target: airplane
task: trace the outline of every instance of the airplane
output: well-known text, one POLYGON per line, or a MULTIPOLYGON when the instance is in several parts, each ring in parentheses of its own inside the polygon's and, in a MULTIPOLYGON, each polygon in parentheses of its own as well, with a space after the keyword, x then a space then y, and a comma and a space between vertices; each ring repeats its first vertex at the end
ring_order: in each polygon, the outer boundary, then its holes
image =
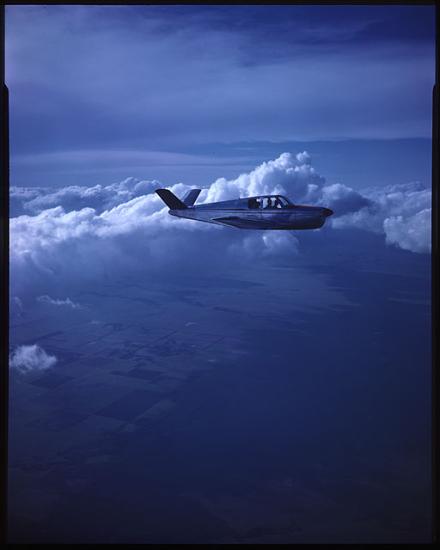
POLYGON ((331 209, 318 206, 307 206, 293 204, 287 197, 280 195, 262 195, 217 202, 194 205, 202 189, 191 189, 182 201, 168 189, 157 189, 156 192, 163 201, 169 208, 169 214, 173 216, 243 229, 272 230, 292 230, 315 229, 322 227, 328 217, 334 213, 331 209))

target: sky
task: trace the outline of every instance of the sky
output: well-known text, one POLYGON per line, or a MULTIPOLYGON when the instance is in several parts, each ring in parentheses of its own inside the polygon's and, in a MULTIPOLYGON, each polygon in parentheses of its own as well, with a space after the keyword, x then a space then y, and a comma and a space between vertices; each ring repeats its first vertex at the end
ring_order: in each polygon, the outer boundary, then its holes
MULTIPOLYGON (((366 155, 377 152, 370 140, 387 140, 431 138, 431 95, 434 73, 434 6, 8 6, 6 12, 6 81, 10 91, 12 185, 61 185, 65 183, 108 183, 129 176, 144 178, 160 177, 170 183, 205 184, 222 175, 230 177, 272 158, 271 145, 283 143, 296 153, 306 141, 314 154, 323 154, 326 148, 313 142, 341 140, 368 140, 362 145, 366 155)), ((400 157, 390 147, 381 157, 391 156, 393 165, 400 157)), ((338 174, 335 158, 322 168, 338 174)))
POLYGON ((6 6, 6 80, 10 93, 11 180, 10 195, 10 541, 40 543, 91 542, 267 542, 428 542, 430 538, 430 425, 431 97, 434 80, 434 7, 420 6, 6 6), (330 207, 334 212, 322 229, 309 231, 248 231, 174 218, 154 191, 165 186, 181 198, 193 187, 202 188, 197 204, 262 194, 285 194, 295 203, 330 207))

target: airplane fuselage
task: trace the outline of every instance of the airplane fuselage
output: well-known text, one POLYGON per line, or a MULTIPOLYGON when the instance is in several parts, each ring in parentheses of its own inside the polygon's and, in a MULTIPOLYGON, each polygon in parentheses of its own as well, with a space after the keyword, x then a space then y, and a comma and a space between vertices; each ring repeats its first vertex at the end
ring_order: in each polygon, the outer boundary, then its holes
POLYGON ((217 202, 207 203, 193 206, 200 190, 192 190, 182 202, 168 190, 160 189, 155 191, 169 207, 169 214, 173 216, 198 221, 235 227, 242 229, 273 230, 293 230, 316 229, 322 227, 326 219, 333 214, 332 210, 319 206, 296 205, 290 202, 286 197, 279 195, 266 195, 255 197, 249 197, 217 202))
POLYGON ((243 226, 247 225, 246 229, 273 230, 291 230, 314 229, 322 227, 325 222, 326 218, 330 215, 328 209, 322 207, 306 206, 295 206, 291 209, 282 210, 276 209, 263 209, 259 210, 239 209, 220 209, 210 208, 208 206, 192 207, 185 210, 169 210, 170 215, 178 217, 196 220, 204 222, 224 225, 239 226, 240 220, 244 222, 243 226))

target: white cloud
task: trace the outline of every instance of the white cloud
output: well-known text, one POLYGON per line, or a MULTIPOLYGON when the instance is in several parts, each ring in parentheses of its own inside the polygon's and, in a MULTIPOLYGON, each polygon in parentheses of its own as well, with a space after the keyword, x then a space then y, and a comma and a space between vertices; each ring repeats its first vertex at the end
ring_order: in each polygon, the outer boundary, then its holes
POLYGON ((331 207, 334 211, 337 218, 338 217, 351 212, 356 212, 364 207, 372 204, 368 198, 348 187, 339 183, 325 186, 322 189, 322 202, 331 207))
POLYGON ((314 199, 317 191, 325 185, 325 179, 317 173, 311 165, 309 156, 306 151, 295 156, 290 153, 283 153, 275 160, 264 162, 249 173, 242 174, 232 181, 221 178, 217 179, 205 192, 202 199, 206 202, 225 200, 239 196, 279 193, 287 193, 296 202, 314 199))
MULTIPOLYGON (((205 243, 205 256, 240 255, 239 249, 253 250, 255 256, 266 257, 283 250, 288 254, 297 251, 297 241, 290 236, 272 235, 256 231, 251 237, 248 232, 185 220, 178 220, 168 215, 167 208, 153 190, 162 185, 156 181, 144 181, 128 178, 120 183, 107 186, 62 188, 50 193, 45 192, 22 205, 28 210, 45 208, 33 216, 23 215, 11 219, 11 264, 16 285, 26 285, 27 273, 32 270, 35 285, 39 274, 43 278, 90 277, 108 270, 130 269, 135 266, 150 266, 165 263, 198 254, 201 242, 205 243), (202 239, 203 234, 216 236, 202 239)), ((233 180, 219 179, 203 191, 199 202, 217 200, 262 193, 285 193, 296 201, 319 202, 323 200, 322 190, 326 180, 314 171, 306 151, 297 157, 285 152, 274 160, 266 162, 233 180)), ((183 196, 191 187, 187 185, 177 184, 170 188, 178 196, 183 196)))
MULTIPOLYGON (((37 295, 48 294, 47 281, 52 280, 51 291, 62 295, 66 290, 61 284, 67 280, 86 280, 117 272, 125 274, 133 270, 181 269, 185 265, 193 269, 207 260, 220 263, 229 257, 236 262, 247 261, 250 257, 263 259, 274 255, 297 254, 301 233, 252 232, 170 217, 163 201, 152 191, 163 185, 156 181, 145 181, 129 178, 119 183, 107 186, 79 187, 66 187, 53 192, 27 193, 22 190, 23 208, 37 211, 36 215, 22 215, 11 219, 10 257, 13 294, 22 297, 22 289, 31 285, 37 295)), ((198 202, 210 202, 251 195, 279 193, 289 196, 295 203, 318 204, 332 208, 336 214, 326 222, 330 227, 339 228, 355 227, 383 234, 386 242, 414 252, 428 252, 430 247, 430 223, 431 191, 416 183, 359 192, 339 183, 327 184, 324 178, 314 170, 307 151, 295 155, 286 153, 230 180, 219 178, 203 191, 198 202)), ((180 183, 169 188, 180 198, 189 190, 190 186, 180 183)))
POLYGON ((57 361, 57 357, 47 354, 39 345, 33 344, 35 345, 26 345, 18 346, 9 357, 9 362, 10 368, 14 368, 23 373, 32 371, 45 370, 55 365, 57 361))
POLYGON ((365 207, 332 220, 332 226, 338 228, 355 227, 384 234, 387 243, 396 245, 403 249, 418 253, 429 252, 431 247, 431 191, 418 182, 412 182, 404 184, 390 186, 380 189, 370 189, 363 192, 365 197, 371 203, 365 207))
POLYGON ((61 299, 56 299, 52 298, 48 295, 37 296, 37 301, 48 304, 56 306, 65 306, 70 307, 73 309, 80 309, 81 305, 72 301, 68 296, 65 300, 61 299))
POLYGON ((139 196, 150 193, 161 185, 158 181, 140 180, 130 177, 122 181, 105 186, 97 185, 91 187, 81 186, 69 186, 54 190, 53 188, 28 188, 12 187, 10 192, 12 216, 27 214, 38 214, 47 209, 62 206, 65 211, 80 210, 87 207, 94 208, 98 213, 139 196))
POLYGON ((256 235, 254 231, 231 243, 228 248, 228 252, 232 255, 246 261, 254 261, 260 258, 275 257, 281 255, 295 255, 299 253, 299 240, 289 231, 274 232, 270 231, 266 231, 261 235, 256 235))
POLYGON ((429 207, 408 217, 400 215, 384 219, 384 229, 387 243, 396 244, 403 249, 415 252, 428 252, 430 249, 431 210, 429 207))

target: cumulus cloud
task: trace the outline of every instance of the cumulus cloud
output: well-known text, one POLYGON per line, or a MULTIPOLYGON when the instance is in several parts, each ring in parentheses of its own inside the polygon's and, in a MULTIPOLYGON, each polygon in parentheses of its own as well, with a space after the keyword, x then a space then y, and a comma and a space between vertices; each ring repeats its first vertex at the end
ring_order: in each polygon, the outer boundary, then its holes
POLYGON ((419 212, 416 212, 414 215, 405 217, 401 215, 384 219, 384 229, 387 243, 396 244, 403 249, 415 252, 429 252, 431 215, 431 209, 427 208, 419 212))
POLYGON ((310 154, 305 151, 294 156, 289 153, 284 153, 275 160, 263 163, 248 174, 242 174, 236 180, 217 179, 202 196, 206 202, 237 197, 237 190, 241 196, 271 193, 285 193, 297 203, 319 204, 330 208, 335 212, 329 223, 334 228, 355 227, 384 234, 387 243, 414 252, 430 252, 431 204, 431 191, 418 182, 408 183, 360 192, 340 183, 327 184, 325 178, 318 174, 312 165, 310 154))
POLYGON ((370 203, 364 207, 336 218, 332 222, 333 227, 337 228, 354 227, 384 234, 387 243, 395 245, 403 249, 419 253, 429 252, 431 247, 431 190, 426 188, 419 182, 412 182, 404 184, 390 186, 380 189, 367 189, 362 193, 370 203))
POLYGON ((283 153, 275 160, 264 162, 249 173, 243 174, 232 180, 221 178, 217 179, 205 192, 201 198, 208 202, 231 199, 240 196, 279 193, 287 193, 297 202, 309 200, 313 201, 321 197, 319 192, 325 184, 325 179, 317 173, 311 165, 310 158, 306 151, 295 156, 290 153, 283 153))
POLYGON ((152 192, 161 185, 157 180, 146 181, 130 177, 122 181, 105 186, 97 185, 91 187, 81 186, 71 186, 55 189, 46 187, 30 188, 11 187, 10 197, 11 215, 13 217, 25 214, 35 215, 47 209, 56 207, 61 205, 66 212, 88 208, 93 208, 99 213, 132 199, 152 192))
POLYGON ((322 187, 322 200, 334 210, 336 217, 349 213, 358 211, 364 207, 372 205, 371 200, 361 194, 346 186, 338 183, 322 187))
POLYGON ((44 349, 35 344, 33 345, 26 345, 18 346, 12 353, 9 358, 9 362, 10 368, 14 368, 23 373, 34 371, 45 370, 50 368, 56 364, 57 360, 56 356, 53 356, 46 353, 44 349))
POLYGON ((276 257, 282 255, 295 255, 299 253, 299 241, 291 232, 283 231, 281 232, 265 232, 261 235, 256 236, 253 232, 234 242, 228 248, 228 252, 246 261, 250 261, 262 258, 276 257))
MULTIPOLYGON (((32 284, 37 295, 47 295, 47 281, 51 279, 53 286, 59 281, 101 277, 117 272, 128 273, 131 269, 152 271, 165 267, 183 269, 185 265, 192 269, 207 260, 221 264, 227 256, 237 262, 246 261, 251 257, 263 259, 283 254, 297 254, 300 234, 258 231, 252 232, 175 218, 168 215, 168 209, 153 191, 162 185, 157 180, 145 181, 129 178, 119 183, 107 186, 69 187, 43 192, 21 190, 16 196, 21 195, 23 209, 34 214, 11 218, 11 246, 10 257, 14 295, 21 295, 21 289, 29 285, 29 273, 32 273, 32 284)), ((278 193, 287 195, 297 204, 318 204, 332 208, 336 214, 326 222, 332 228, 355 227, 383 234, 386 242, 414 252, 428 252, 430 247, 430 210, 431 192, 416 182, 379 189, 370 189, 360 192, 340 183, 327 184, 326 179, 315 171, 309 154, 305 151, 295 155, 285 153, 234 179, 219 178, 201 193, 198 203, 225 200, 242 196, 278 193)), ((181 183, 169 187, 177 196, 182 197, 191 187, 181 183)), ((54 288, 58 295, 66 290, 54 288)), ((41 298, 48 303, 55 303, 48 298, 41 298)), ((70 305, 64 300, 56 305, 70 305)))
POLYGON ((50 191, 43 187, 31 187, 33 188, 10 186, 9 204, 10 212, 10 217, 15 217, 22 214, 26 213, 24 205, 39 197, 46 192, 50 191))
POLYGON ((56 299, 52 298, 48 295, 37 296, 37 301, 39 302, 48 304, 56 306, 65 306, 69 307, 73 309, 80 309, 81 305, 72 301, 68 296, 65 300, 61 299, 56 299))
MULTIPOLYGON (((295 156, 290 153, 283 153, 278 158, 263 163, 248 173, 241 174, 235 179, 219 178, 203 191, 199 199, 199 203, 225 200, 239 196, 278 193, 286 193, 291 195, 295 202, 322 203, 332 207, 340 215, 357 210, 363 206, 368 205, 369 201, 351 188, 341 184, 326 185, 325 178, 318 174, 312 165, 311 156, 305 150, 295 156)), ((92 208, 98 214, 129 202, 134 198, 150 194, 163 185, 158 180, 141 180, 131 177, 122 181, 105 186, 97 185, 89 187, 83 186, 69 186, 57 189, 45 187, 33 188, 11 187, 11 217, 22 215, 35 215, 51 208, 62 207, 65 212, 78 211, 84 208, 92 208)), ((179 192, 184 193, 190 188, 182 183, 173 187, 179 192)))

